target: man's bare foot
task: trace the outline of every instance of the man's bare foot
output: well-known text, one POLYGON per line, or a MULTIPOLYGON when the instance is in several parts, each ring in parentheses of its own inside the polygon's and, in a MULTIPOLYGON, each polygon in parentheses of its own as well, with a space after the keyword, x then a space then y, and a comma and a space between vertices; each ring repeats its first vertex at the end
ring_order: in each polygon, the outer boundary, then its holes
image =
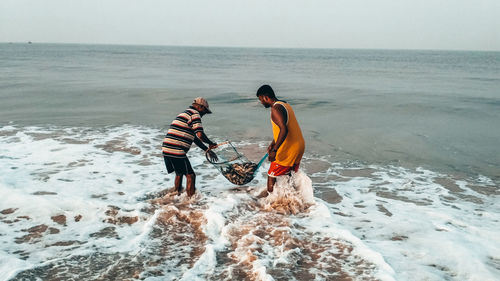
POLYGON ((269 194, 270 193, 266 190, 263 190, 258 196, 257 194, 257 198, 264 198, 268 196, 269 194))
POLYGON ((188 196, 191 197, 195 194, 196 188, 192 187, 194 188, 187 188, 186 191, 188 196))
POLYGON ((182 185, 179 189, 176 189, 175 186, 172 190, 172 192, 176 192, 178 194, 176 195, 181 195, 183 190, 183 189, 182 185))

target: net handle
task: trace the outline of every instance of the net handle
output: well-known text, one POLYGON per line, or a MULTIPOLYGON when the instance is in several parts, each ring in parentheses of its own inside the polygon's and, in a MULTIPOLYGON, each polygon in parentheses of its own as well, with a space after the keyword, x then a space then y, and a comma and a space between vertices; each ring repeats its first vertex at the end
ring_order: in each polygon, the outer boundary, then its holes
POLYGON ((260 167, 263 163, 268 157, 268 153, 266 153, 259 162, 256 167, 253 174, 255 175, 260 167))
MULTIPOLYGON (((215 146, 213 148, 217 148, 218 147, 226 144, 231 144, 231 146, 233 145, 229 142, 231 141, 224 141, 226 142, 219 143, 215 146)), ((208 151, 212 149, 212 148, 208 148, 207 152, 208 151)))

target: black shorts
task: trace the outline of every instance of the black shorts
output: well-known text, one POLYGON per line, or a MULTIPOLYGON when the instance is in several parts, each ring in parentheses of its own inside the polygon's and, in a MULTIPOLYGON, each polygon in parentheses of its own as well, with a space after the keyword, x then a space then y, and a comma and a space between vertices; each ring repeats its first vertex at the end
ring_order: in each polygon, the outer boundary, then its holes
POLYGON ((185 158, 176 158, 165 156, 164 155, 164 159, 165 163, 168 173, 171 173, 175 171, 176 175, 179 175, 194 174, 194 172, 190 163, 190 162, 187 157, 185 158))

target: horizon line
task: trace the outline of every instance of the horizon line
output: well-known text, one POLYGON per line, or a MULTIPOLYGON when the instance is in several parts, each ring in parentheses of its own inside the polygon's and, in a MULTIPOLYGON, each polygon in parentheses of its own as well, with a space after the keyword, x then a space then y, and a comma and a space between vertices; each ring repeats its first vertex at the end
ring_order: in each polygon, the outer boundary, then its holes
POLYGON ((155 47, 174 47, 197 48, 224 48, 247 49, 282 49, 305 50, 309 49, 312 50, 371 50, 404 51, 446 51, 455 52, 453 51, 462 52, 500 52, 500 50, 488 49, 449 49, 427 48, 423 49, 411 48, 373 48, 351 47, 294 47, 260 46, 233 46, 211 45, 185 45, 163 44, 149 44, 127 43, 102 43, 74 42, 54 42, 32 41, 0 41, 0 44, 42 44, 51 45, 49 44, 58 45, 74 45, 119 46, 155 47))

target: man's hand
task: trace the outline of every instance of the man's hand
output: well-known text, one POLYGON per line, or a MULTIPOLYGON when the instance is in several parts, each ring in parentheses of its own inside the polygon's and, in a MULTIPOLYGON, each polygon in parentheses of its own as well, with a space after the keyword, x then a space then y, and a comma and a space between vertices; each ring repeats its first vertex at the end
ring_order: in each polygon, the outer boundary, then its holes
POLYGON ((269 149, 268 156, 268 160, 271 162, 275 161, 276 159, 275 160, 276 156, 276 151, 270 150, 269 149))
POLYGON ((268 146, 267 151, 269 153, 270 153, 272 148, 273 148, 274 142, 273 142, 268 146))
POLYGON ((213 151, 210 150, 206 153, 208 153, 209 158, 211 162, 216 162, 218 161, 218 157, 217 156, 213 151))
POLYGON ((211 143, 213 144, 209 144, 209 149, 213 149, 217 147, 217 143, 211 143))

